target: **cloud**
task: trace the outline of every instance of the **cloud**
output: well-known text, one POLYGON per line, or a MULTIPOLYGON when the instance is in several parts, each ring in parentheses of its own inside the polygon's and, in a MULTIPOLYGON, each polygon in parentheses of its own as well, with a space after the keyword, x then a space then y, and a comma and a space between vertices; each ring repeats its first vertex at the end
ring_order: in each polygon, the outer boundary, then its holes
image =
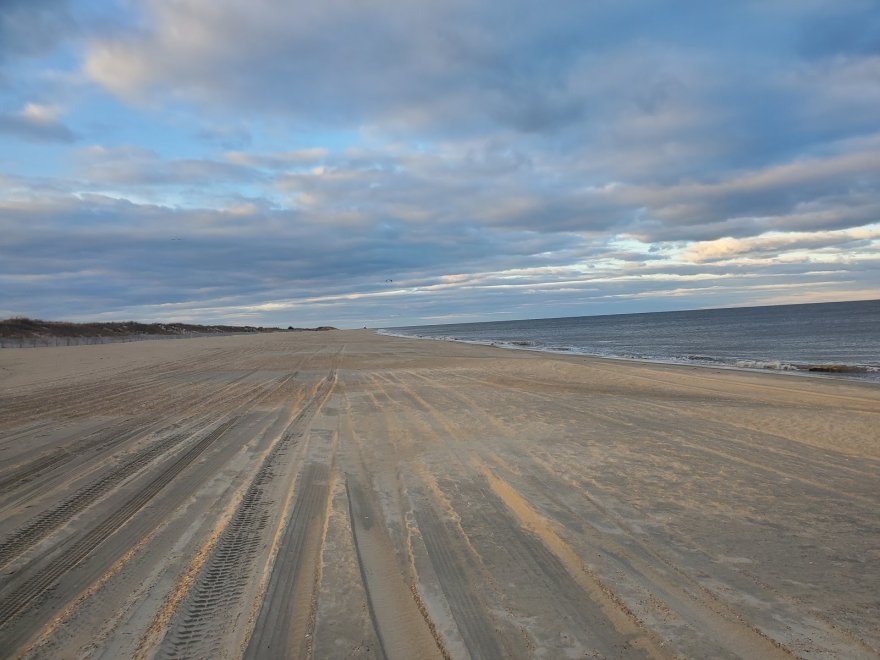
POLYGON ((0 28, 0 64, 13 84, 0 124, 8 148, 0 161, 0 235, 6 312, 60 314, 294 321, 288 315, 306 315, 318 322, 558 315, 745 302, 820 292, 840 296, 874 290, 879 268, 875 227, 880 213, 880 89, 875 8, 866 0, 704 3, 682 0, 559 0, 550 11, 527 0, 420 2, 334 0, 310 4, 257 0, 146 0, 124 15, 117 3, 15 2, 0 28), (4 42, 12 24, 33 28, 33 44, 16 36, 4 42))
POLYGON ((872 242, 880 238, 880 226, 872 226, 846 230, 819 232, 797 232, 782 234, 770 234, 740 239, 727 237, 710 241, 702 241, 691 244, 684 252, 684 260, 696 262, 724 261, 745 256, 775 255, 796 250, 814 250, 833 247, 839 251, 852 252, 861 248, 876 249, 872 242))
POLYGON ((251 132, 244 125, 211 125, 200 127, 196 132, 196 138, 218 146, 224 149, 241 149, 249 146, 252 140, 251 132))
POLYGON ((309 148, 263 154, 238 151, 231 151, 224 155, 227 161, 237 164, 272 170, 284 170, 292 168, 296 169, 308 165, 316 165, 328 157, 330 153, 327 149, 319 147, 309 148))
POLYGON ((323 155, 322 167, 281 172, 275 180, 294 202, 310 208, 364 210, 409 222, 461 218, 479 225, 541 232, 628 233, 644 241, 704 239, 761 233, 774 229, 784 231, 834 229, 863 225, 875 221, 880 203, 880 160, 876 137, 846 144, 842 153, 804 159, 709 180, 645 185, 617 182, 600 186, 584 186, 580 170, 537 154, 530 156, 492 141, 451 144, 432 152, 365 153, 356 158, 339 155, 323 155))
POLYGON ((33 103, 29 103, 19 111, 14 113, 0 113, 0 132, 25 140, 41 142, 72 142, 77 138, 72 130, 59 120, 60 110, 56 107, 33 103))
MULTIPOLYGON (((644 3, 587 3, 563 0, 549 13, 526 1, 413 3, 379 0, 368 5, 352 0, 335 0, 307 7, 264 0, 185 0, 177 3, 147 2, 142 26, 128 32, 91 41, 84 67, 90 78, 120 97, 133 100, 176 98, 216 107, 220 104, 253 112, 267 113, 308 124, 347 125, 394 123, 401 130, 433 129, 474 134, 490 126, 505 126, 524 133, 553 132, 609 118, 621 102, 633 104, 649 115, 677 97, 700 96, 698 91, 687 86, 704 45, 685 36, 665 11, 644 3), (632 93, 620 95, 622 72, 632 93), (673 39, 684 43, 681 47, 668 44, 673 39), (646 29, 633 30, 638 20, 646 29)), ((747 26, 748 14, 717 9, 706 19, 747 26)))
POLYGON ((79 153, 80 172, 84 178, 104 185, 111 184, 133 186, 185 186, 198 185, 215 186, 230 182, 247 182, 259 180, 259 174, 252 168, 237 163, 205 159, 179 159, 165 160, 158 153, 142 147, 132 146, 107 147, 100 145, 94 145, 79 153))
POLYGON ((722 237, 734 227, 739 233, 762 232, 774 228, 782 229, 829 228, 860 225, 874 220, 880 198, 876 193, 880 186, 880 157, 876 149, 877 139, 871 136, 857 149, 848 144, 850 151, 821 158, 804 159, 748 172, 716 181, 688 181, 666 186, 619 186, 603 194, 610 202, 649 210, 631 233, 644 240, 722 237))
MULTIPOLYGON (((876 5, 870 0, 844 0, 826 3, 803 21, 803 26, 798 36, 798 50, 805 56, 811 58, 824 58, 842 55, 861 55, 876 54, 880 45, 880 16, 876 10, 876 5)), ((795 11, 802 9, 803 3, 793 3, 795 11)))
POLYGON ((0 64, 11 57, 18 56, 32 57, 43 54, 52 49, 70 33, 71 26, 68 0, 4 0, 2 11, 0 11, 0 64))
POLYGON ((801 124, 825 131, 839 131, 844 134, 853 134, 876 126, 876 109, 880 103, 880 40, 877 41, 874 52, 862 54, 856 53, 839 54, 817 61, 802 64, 787 73, 781 83, 798 101, 799 112, 793 113, 801 124), (845 115, 846 123, 840 123, 845 115))
POLYGON ((693 244, 683 252, 674 244, 630 244, 569 234, 530 232, 504 226, 475 228, 462 221, 452 224, 388 222, 382 209, 369 214, 356 231, 339 229, 345 224, 321 208, 317 212, 274 209, 256 204, 219 209, 171 207, 130 201, 93 193, 40 189, 31 181, 29 191, 0 204, 0 230, 6 255, 0 274, 9 287, 3 310, 8 313, 54 311, 54 316, 85 318, 111 312, 118 317, 223 319, 250 318, 262 323, 321 322, 391 325, 453 313, 459 318, 514 317, 577 314, 588 308, 612 312, 628 301, 691 301, 725 300, 743 303, 770 292, 775 296, 801 289, 863 291, 876 276, 880 263, 876 244, 880 231, 873 229, 779 235, 693 244), (780 252, 814 251, 811 258, 778 259, 780 252), (750 262, 747 270, 733 270, 724 263, 739 259, 750 262), (837 264, 818 268, 817 250, 837 264), (661 259, 638 258, 657 246, 661 259), (51 237, 64 234, 64 250, 58 250, 51 237))

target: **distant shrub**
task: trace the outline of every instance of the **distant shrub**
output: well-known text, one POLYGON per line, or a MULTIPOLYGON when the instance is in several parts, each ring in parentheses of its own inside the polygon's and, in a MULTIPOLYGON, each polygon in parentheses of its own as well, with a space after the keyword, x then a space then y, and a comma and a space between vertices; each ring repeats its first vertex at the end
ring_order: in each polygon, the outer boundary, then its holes
POLYGON ((6 320, 0 320, 0 338, 80 337, 119 337, 141 335, 223 334, 249 332, 276 332, 281 328, 245 327, 218 325, 202 325, 179 323, 142 323, 134 321, 116 322, 96 322, 78 323, 59 321, 47 321, 22 317, 14 317, 6 320))

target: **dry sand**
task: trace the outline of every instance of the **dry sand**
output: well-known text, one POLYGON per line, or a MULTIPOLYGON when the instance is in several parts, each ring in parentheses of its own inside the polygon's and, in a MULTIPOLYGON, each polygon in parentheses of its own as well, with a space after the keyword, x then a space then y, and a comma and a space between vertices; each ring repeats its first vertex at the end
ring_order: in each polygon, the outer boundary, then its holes
POLYGON ((877 657, 880 642, 880 387, 840 381, 620 362, 375 336, 367 331, 337 331, 0 351, 0 655, 16 657, 512 658, 641 657, 877 657))

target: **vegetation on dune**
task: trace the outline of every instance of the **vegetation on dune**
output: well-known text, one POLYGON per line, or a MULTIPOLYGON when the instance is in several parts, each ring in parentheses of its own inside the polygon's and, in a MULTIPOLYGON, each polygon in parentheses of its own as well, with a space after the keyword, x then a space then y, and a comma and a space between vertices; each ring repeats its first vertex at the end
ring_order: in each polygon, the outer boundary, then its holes
MULTIPOLYGON (((134 321, 116 322, 97 322, 77 323, 61 321, 48 321, 19 317, 0 320, 0 338, 82 337, 120 337, 140 335, 173 336, 200 334, 256 333, 285 331, 283 328, 255 326, 200 325, 183 323, 142 323, 134 321)), ((328 326, 322 326, 313 330, 329 330, 334 329, 328 326)), ((312 330, 290 327, 286 331, 312 330)))

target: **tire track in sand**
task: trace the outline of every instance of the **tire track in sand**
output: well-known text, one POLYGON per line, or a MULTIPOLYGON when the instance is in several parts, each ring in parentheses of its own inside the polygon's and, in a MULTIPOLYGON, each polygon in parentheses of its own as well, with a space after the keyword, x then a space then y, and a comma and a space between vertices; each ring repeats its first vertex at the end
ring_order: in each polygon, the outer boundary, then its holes
POLYGON ((19 619, 27 607, 55 585, 59 579, 90 556, 92 552, 124 525, 185 469, 199 458, 237 423, 248 410, 274 391, 281 388, 291 375, 279 380, 273 389, 261 391, 249 397, 238 415, 227 419, 194 445, 162 467, 159 474, 133 494, 99 523, 80 537, 68 540, 48 554, 33 560, 4 586, 0 595, 0 648, 4 644, 9 646, 21 631, 9 624, 19 619))
POLYGON ((330 466, 312 463, 305 467, 298 481, 296 498, 292 513, 281 540, 279 551, 257 619, 254 630, 244 654, 244 658, 281 657, 304 657, 309 643, 309 626, 315 582, 314 570, 319 559, 331 482, 330 466))
MULTIPOLYGON (((134 396, 146 392, 160 392, 160 398, 171 399, 167 381, 163 381, 162 374, 146 378, 142 377, 135 380, 125 380, 120 383, 109 384, 105 383, 83 386, 83 391, 88 395, 68 402, 67 399, 75 397, 72 393, 65 395, 57 395, 50 398, 55 406, 47 410, 40 405, 41 401, 30 401, 26 399, 16 405, 5 406, 0 414, 0 420, 7 422, 17 419, 25 420, 32 419, 35 414, 42 416, 49 415, 55 416, 76 415, 82 410, 88 409, 90 412, 109 409, 118 402, 130 399, 134 396)), ((180 384, 176 384, 175 388, 184 387, 180 384)))
MULTIPOLYGON (((493 486, 492 491, 498 499, 493 508, 503 507, 509 510, 530 534, 524 534, 512 527, 507 530, 511 540, 508 550, 522 566, 524 571, 542 577, 542 582, 556 583, 561 614, 581 623, 585 629, 600 629, 610 624, 634 651, 653 657, 667 657, 661 641, 643 627, 622 600, 588 571, 577 553, 554 532, 548 523, 511 489, 504 491, 505 500, 493 486), (525 512, 535 513, 525 525, 523 516, 525 512), (535 523, 538 519, 545 524, 539 528, 535 523), (513 503, 519 506, 515 512, 511 507, 513 503), (545 533, 535 534, 536 528, 545 533)), ((481 610, 478 595, 473 594, 472 586, 464 583, 461 577, 463 569, 444 546, 452 541, 438 536, 437 529, 443 530, 442 524, 429 508, 415 510, 424 541, 459 629, 470 651, 472 643, 480 650, 481 629, 469 629, 481 610)), ((445 439, 433 432, 457 458, 462 467, 469 471, 476 467, 479 472, 496 478, 479 456, 486 447, 473 447, 461 442, 463 430, 427 400, 417 393, 399 374, 394 381, 399 393, 408 399, 412 405, 434 423, 423 427, 423 434, 432 433, 431 428, 443 428, 448 435, 445 439)), ((462 402, 475 413, 470 403, 451 392, 443 393, 459 403, 451 408, 460 411, 462 402)), ((443 507, 456 515, 450 502, 443 502, 443 507)), ((489 420, 492 426, 502 428, 497 420, 489 420)), ((492 515, 498 527, 502 519, 492 515)), ((600 645, 607 642, 602 639, 595 639, 600 645)), ((470 550, 479 558, 476 548, 470 550)))
MULTIPOLYGON (((10 493, 19 487, 32 482, 37 478, 50 471, 54 471, 89 451, 102 452, 122 444, 135 437, 148 433, 151 425, 116 432, 116 427, 96 432, 93 438, 77 443, 72 448, 62 447, 13 468, 0 480, 0 494, 10 493)), ((196 406, 215 405, 232 401, 242 396, 238 393, 226 393, 255 372, 251 371, 228 383, 219 390, 200 397, 192 397, 182 402, 191 410, 196 406)), ((176 422, 175 426, 181 426, 194 419, 198 415, 190 415, 176 422)))
POLYGON ((370 615, 379 645, 380 657, 390 660, 417 658, 444 658, 448 656, 435 637, 419 603, 415 599, 415 592, 407 587, 402 577, 378 507, 373 504, 367 491, 353 475, 346 475, 346 487, 354 546, 369 607, 370 615))
POLYGON ((473 660, 477 660, 506 657, 499 644, 496 632, 496 624, 489 620, 485 606, 473 589, 464 566, 453 549, 457 543, 448 532, 436 512, 429 506, 414 507, 414 513, 418 529, 457 627, 469 654, 473 660))
MULTIPOLYGON (((254 567, 275 502, 272 497, 272 488, 276 475, 276 464, 288 450, 294 446, 334 388, 336 377, 334 370, 320 385, 311 399, 272 448, 244 495, 242 501, 207 558, 184 601, 173 618, 159 647, 159 656, 168 658, 191 657, 219 657, 223 654, 224 628, 227 624, 226 614, 238 604, 250 579, 254 574, 254 567)), ((316 482, 317 478, 313 472, 311 479, 316 482)))
POLYGON ((46 567, 37 574, 27 579, 0 600, 0 630, 27 607, 29 603, 48 589, 64 574, 82 561, 105 540, 118 529, 133 515, 215 442, 219 439, 238 421, 239 417, 233 417, 222 424, 186 452, 143 488, 136 493, 104 520, 71 546, 67 548, 46 567))
MULTIPOLYGON (((401 495, 408 503, 405 513, 409 553, 414 579, 427 594, 438 591, 443 603, 434 602, 430 612, 436 619, 437 629, 445 629, 446 642, 451 652, 460 653, 464 650, 473 658, 519 657, 523 653, 513 640, 500 632, 499 623, 487 607, 483 597, 488 589, 497 602, 498 590, 482 562, 482 558, 461 526, 457 514, 436 484, 433 476, 424 464, 416 463, 412 481, 403 474, 397 475, 406 485, 401 495), (422 576, 416 568, 414 539, 420 539, 430 567, 422 576), (451 533, 435 510, 436 505, 456 523, 451 533)), ((389 374, 375 374, 367 379, 369 397, 378 411, 383 411, 387 428, 386 435, 396 438, 396 452, 399 457, 411 456, 415 445, 429 442, 435 449, 442 446, 452 455, 450 463, 464 465, 468 462, 465 449, 452 443, 436 432, 436 427, 428 423, 433 408, 426 400, 416 395, 399 377, 389 374), (415 412, 419 414, 404 421, 400 415, 415 412), (375 399, 382 396, 382 405, 375 399)), ((432 419, 446 429, 446 420, 432 419)))
MULTIPOLYGON (((418 576, 413 565, 406 570, 400 565, 382 508, 376 500, 376 491, 368 485, 377 481, 385 483, 385 489, 397 489, 401 487, 398 477, 383 473, 382 464, 377 465, 377 474, 369 468, 367 458, 374 457, 377 447, 372 446, 368 452, 363 445, 357 429, 353 426, 352 407, 348 397, 344 397, 347 423, 340 438, 348 451, 342 451, 344 479, 353 546, 367 602, 367 607, 376 641, 375 651, 380 658, 396 659, 423 658, 449 658, 448 653, 423 601, 417 585, 418 576)), ((383 408, 376 398, 384 393, 382 385, 365 390, 377 412, 383 408)), ((407 450, 395 444, 392 450, 399 456, 407 450)))
MULTIPOLYGON (((86 485, 56 506, 42 514, 12 535, 0 545, 0 569, 25 551, 42 540, 100 498, 148 465, 155 459, 202 431, 175 434, 136 453, 116 468, 90 484, 86 485)), ((259 399, 265 392, 250 396, 250 402, 259 399)), ((290 378, 285 378, 275 388, 282 387, 290 378)))
MULTIPOLYGON (((603 613, 621 634, 630 638, 635 646, 655 657, 665 655, 659 640, 649 632, 616 593, 605 584, 590 570, 572 547, 564 541, 554 528, 554 524, 540 514, 509 484, 498 476, 478 454, 483 452, 469 451, 470 461, 486 479, 491 491, 529 534, 534 534, 574 579, 590 600, 600 606, 603 613)), ((681 593, 660 578, 660 572, 642 563, 642 578, 650 579, 654 591, 697 630, 711 629, 715 638, 726 648, 736 650, 738 644, 761 657, 790 657, 790 651, 755 628, 739 624, 736 613, 721 609, 721 603, 700 602, 688 592, 681 593)), ((398 378, 402 392, 414 398, 417 408, 430 415, 455 438, 461 434, 451 427, 440 411, 409 388, 402 380, 398 378)), ((467 405, 466 401, 451 392, 445 392, 450 396, 467 405)), ((526 393, 533 397, 543 397, 539 394, 526 393)), ((631 562, 637 559, 627 553, 631 562)), ((535 459, 527 449, 530 459, 535 459)), ((543 561, 545 567, 551 562, 543 561)), ((675 566, 665 566, 674 570, 675 566)))
MULTIPOLYGON (((639 635, 636 644, 654 657, 669 655, 646 636, 637 619, 623 601, 591 571, 571 546, 563 540, 550 521, 545 518, 505 480, 498 476, 489 465, 475 458, 475 466, 484 476, 492 492, 524 529, 537 537, 558 559, 575 580, 601 608, 622 634, 639 635)), ((681 593, 659 577, 659 571, 651 570, 646 575, 653 574, 654 580, 651 586, 656 593, 698 630, 712 632, 712 636, 727 652, 744 653, 750 657, 773 658, 791 658, 791 652, 775 640, 755 629, 740 622, 733 612, 719 612, 720 603, 710 603, 687 592, 681 593)))

